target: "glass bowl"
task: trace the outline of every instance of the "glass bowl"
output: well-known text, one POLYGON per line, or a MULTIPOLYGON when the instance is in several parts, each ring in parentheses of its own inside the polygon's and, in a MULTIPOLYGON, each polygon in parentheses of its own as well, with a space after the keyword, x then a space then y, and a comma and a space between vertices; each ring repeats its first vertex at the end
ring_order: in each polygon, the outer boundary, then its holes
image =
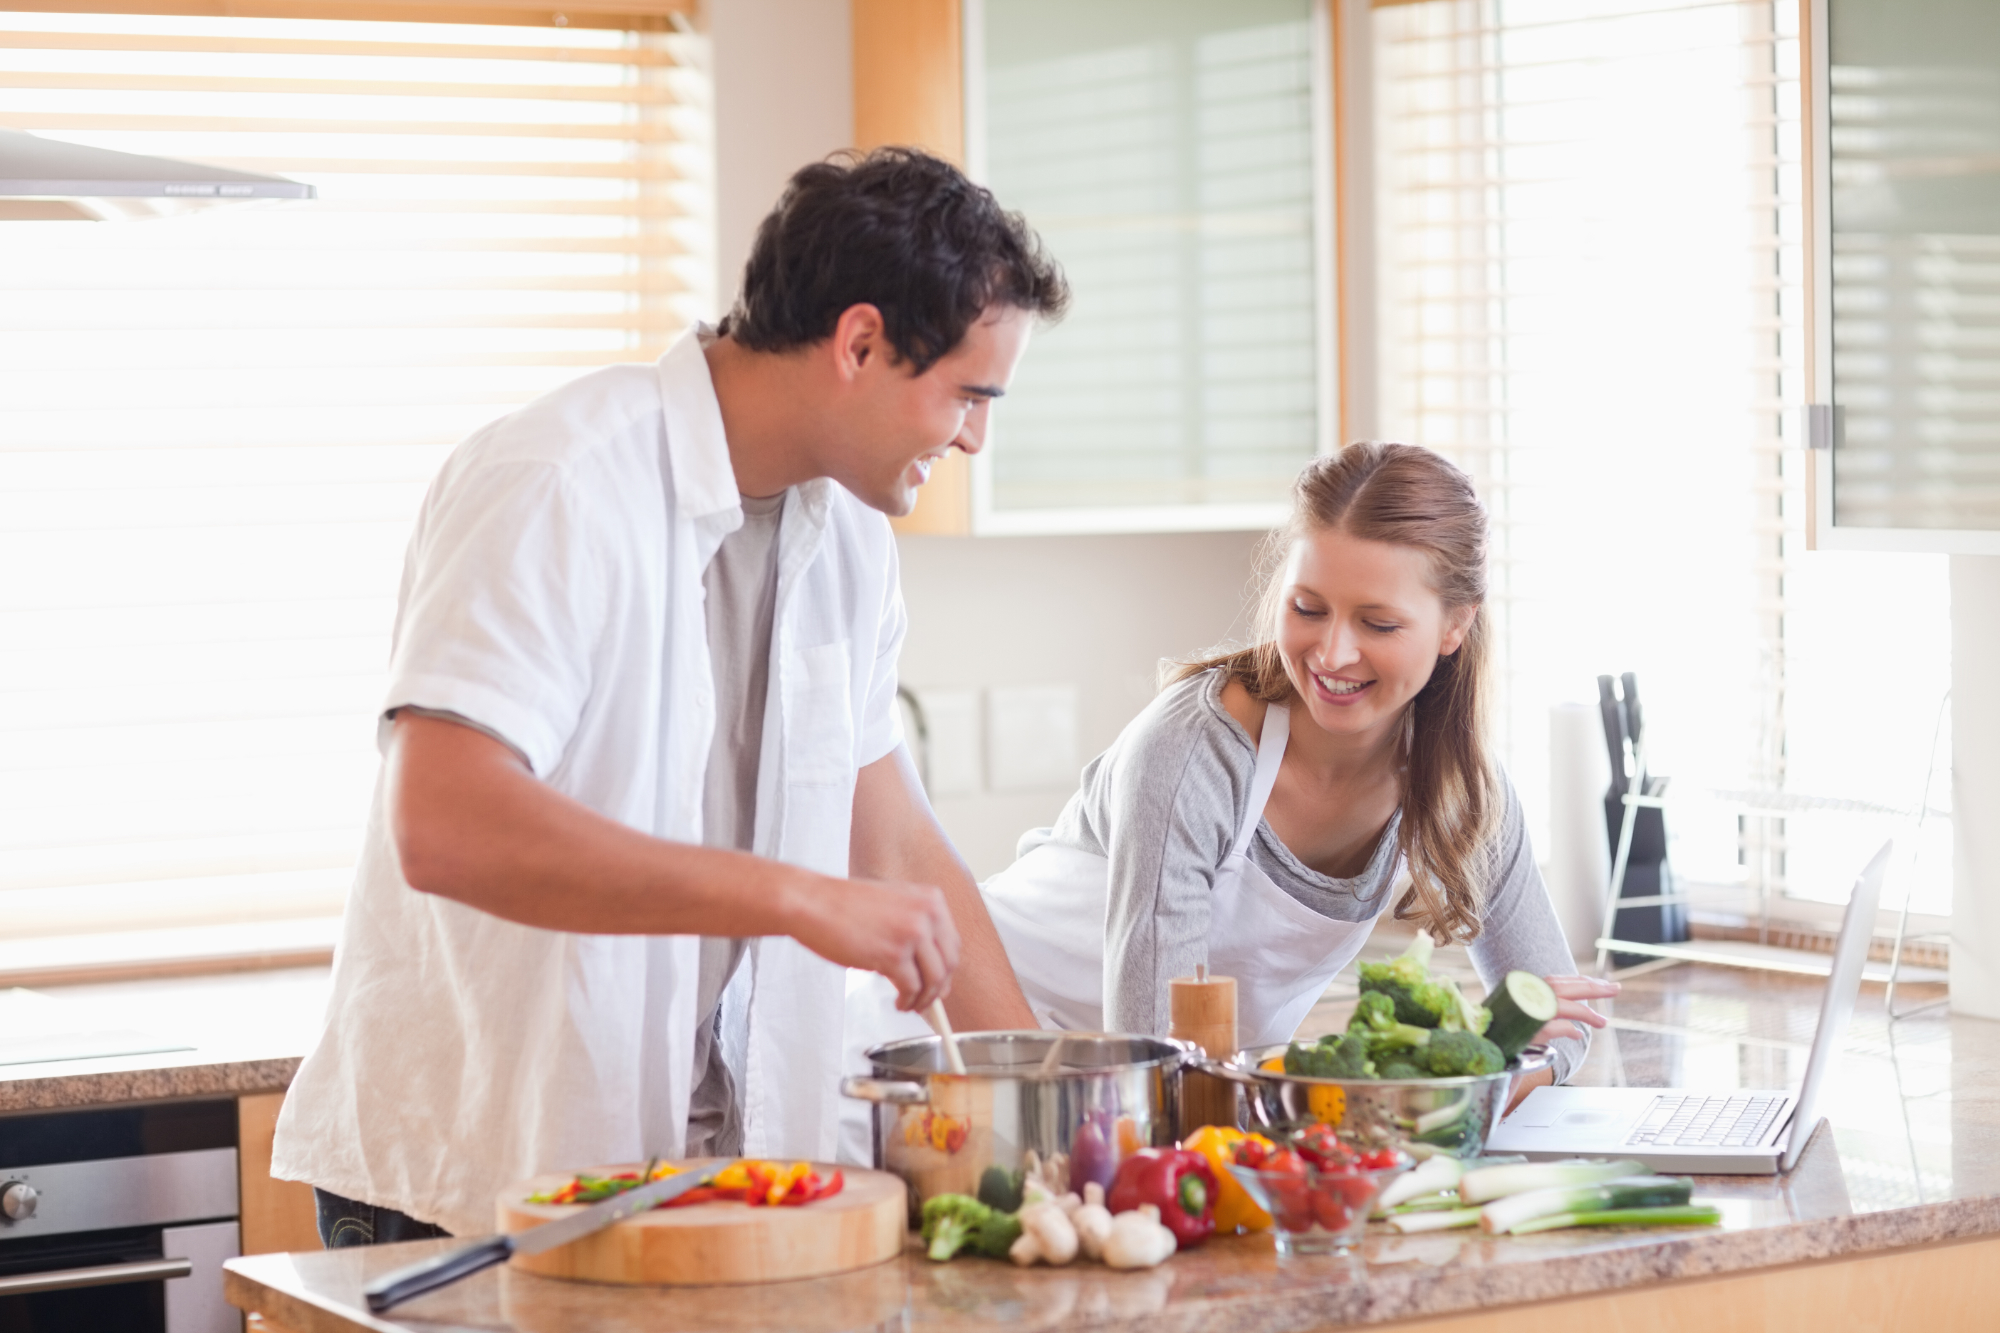
POLYGON ((1385 1187, 1413 1164, 1406 1155, 1395 1166, 1324 1171, 1306 1164, 1301 1171, 1259 1169, 1231 1164, 1227 1168, 1260 1207, 1272 1217, 1277 1251, 1281 1257, 1318 1254, 1346 1254, 1360 1245, 1375 1201, 1385 1187))

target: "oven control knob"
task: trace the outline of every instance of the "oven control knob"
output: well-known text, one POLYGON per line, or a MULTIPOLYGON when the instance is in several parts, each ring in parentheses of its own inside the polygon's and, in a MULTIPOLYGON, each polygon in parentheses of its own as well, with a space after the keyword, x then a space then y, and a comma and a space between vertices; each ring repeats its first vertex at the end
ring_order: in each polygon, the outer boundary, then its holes
POLYGON ((9 1221, 18 1221, 33 1217, 39 1197, 38 1191, 26 1182, 13 1181, 0 1188, 0 1211, 9 1221))

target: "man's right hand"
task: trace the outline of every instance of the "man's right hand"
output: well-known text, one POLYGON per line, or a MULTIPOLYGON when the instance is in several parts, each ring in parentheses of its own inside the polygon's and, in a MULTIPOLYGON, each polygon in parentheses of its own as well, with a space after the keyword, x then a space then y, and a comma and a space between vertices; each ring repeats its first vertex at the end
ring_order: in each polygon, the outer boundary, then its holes
POLYGON ((835 879, 800 886, 792 911, 795 924, 786 932, 827 961, 882 974, 897 988, 899 1009, 920 1012, 949 993, 951 976, 960 962, 960 937, 942 890, 929 885, 859 879, 835 879))

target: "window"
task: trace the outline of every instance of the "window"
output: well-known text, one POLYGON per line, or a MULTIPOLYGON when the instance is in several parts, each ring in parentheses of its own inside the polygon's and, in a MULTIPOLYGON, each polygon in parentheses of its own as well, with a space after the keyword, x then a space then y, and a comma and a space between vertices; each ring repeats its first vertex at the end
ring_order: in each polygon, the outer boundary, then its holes
MULTIPOLYGON (((1942 560, 1804 551, 1803 458, 1783 424, 1804 393, 1797 7, 1768 0, 1428 0, 1373 9, 1372 40, 1377 434, 1437 446, 1472 471, 1495 518, 1493 605, 1502 667, 1501 751, 1532 815, 1546 828, 1549 706, 1565 699, 1595 699, 1595 674, 1636 671, 1646 699, 1652 766, 1684 791, 1783 793, 1744 818, 1721 797, 1673 815, 1676 867, 1687 880, 1839 901, 1886 827, 1853 817, 1856 805, 1915 812, 1950 659, 1942 560), (1897 635, 1898 688, 1859 700, 1854 675, 1886 633, 1897 635), (1814 812, 1811 798, 1839 798, 1849 809, 1814 812)), ((1915 880, 1919 910, 1942 911, 1949 896, 1949 820, 1931 820, 1915 880)))
POLYGON ((1331 245, 1325 229, 1324 35, 1311 0, 1238 0, 1223 6, 1186 0, 1077 4, 1047 0, 980 0, 968 10, 971 134, 975 173, 1034 224, 1071 277, 1075 303, 1065 323, 1039 334, 996 431, 997 447, 980 458, 974 522, 979 531, 1101 530, 1138 527, 1253 527, 1276 521, 1296 470, 1321 448, 1329 338, 1322 328, 1331 245))
POLYGON ((0 14, 0 126, 111 148, 286 175, 317 186, 316 203, 224 210, 140 223, 0 222, 0 800, 0 937, 338 914, 377 771, 375 728, 403 550, 423 491, 449 449, 474 428, 593 366, 654 358, 713 298, 708 90, 701 39, 681 30, 637 31, 580 14, 570 27, 27 13, 0 14))

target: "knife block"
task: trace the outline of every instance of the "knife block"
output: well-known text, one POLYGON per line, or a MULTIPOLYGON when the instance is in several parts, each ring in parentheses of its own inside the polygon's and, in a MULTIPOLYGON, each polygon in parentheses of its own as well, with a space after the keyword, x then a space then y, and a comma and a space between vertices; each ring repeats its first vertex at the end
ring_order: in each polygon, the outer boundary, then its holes
MULTIPOLYGON (((1227 1061, 1237 1050, 1237 998, 1235 978, 1209 975, 1202 968, 1195 977, 1173 979, 1170 983, 1170 1037, 1191 1042, 1212 1058, 1227 1061)), ((1236 1084, 1198 1070, 1188 1069, 1182 1071, 1175 1137, 1183 1139, 1203 1125, 1240 1127, 1240 1095, 1236 1084)))

